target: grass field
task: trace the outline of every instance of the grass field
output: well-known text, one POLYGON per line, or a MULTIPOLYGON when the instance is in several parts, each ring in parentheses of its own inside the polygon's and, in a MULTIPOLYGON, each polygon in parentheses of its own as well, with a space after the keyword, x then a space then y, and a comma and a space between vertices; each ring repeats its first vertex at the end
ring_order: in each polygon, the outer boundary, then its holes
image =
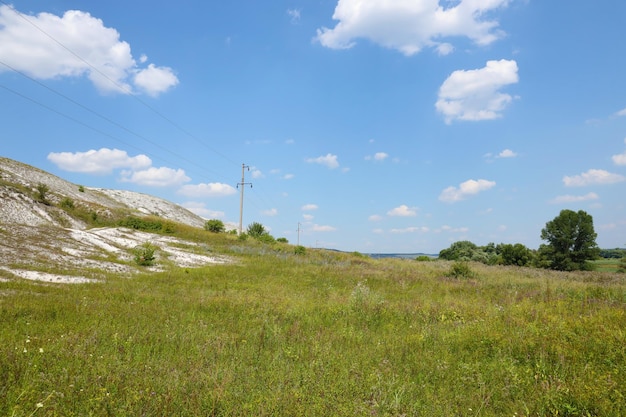
POLYGON ((179 269, 137 276, 110 276, 106 282, 68 286, 17 280, 0 281, 0 416, 571 416, 626 416, 626 275, 606 272, 561 273, 527 268, 490 267, 471 263, 472 277, 448 278, 451 263, 392 259, 374 260, 362 256, 308 249, 304 255, 295 255, 288 245, 266 246, 220 234, 208 242, 217 252, 229 254, 237 262, 197 269, 179 269))

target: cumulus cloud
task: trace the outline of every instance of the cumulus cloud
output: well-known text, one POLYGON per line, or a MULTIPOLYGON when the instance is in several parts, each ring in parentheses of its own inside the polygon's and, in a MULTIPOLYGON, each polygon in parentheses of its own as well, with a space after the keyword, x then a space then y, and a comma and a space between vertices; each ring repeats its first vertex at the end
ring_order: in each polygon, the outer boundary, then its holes
MULTIPOLYGON (((621 154, 613 155, 612 158, 613 162, 617 165, 626 165, 626 151, 621 154)), ((626 143, 626 139, 624 139, 625 145, 626 143)))
POLYGON ((219 197, 232 195, 236 193, 236 189, 228 184, 218 183, 201 183, 197 184, 191 184, 182 186, 178 191, 178 193, 185 196, 194 198, 211 197, 219 197))
POLYGON ((217 219, 225 217, 225 213, 221 211, 217 211, 207 208, 205 203, 199 202, 195 202, 184 202, 181 206, 198 215, 206 219, 217 219))
POLYGON ((551 204, 558 204, 575 203, 587 201, 596 200, 600 197, 595 193, 591 192, 581 196, 567 195, 559 196, 550 201, 551 204))
POLYGON ((478 193, 489 189, 495 186, 497 182, 482 179, 476 180, 470 179, 460 184, 458 188, 453 186, 451 186, 443 190, 439 197, 440 201, 451 203, 457 202, 465 199, 478 193))
POLYGON ((328 153, 327 155, 318 157, 316 158, 310 158, 306 159, 306 162, 310 163, 314 163, 326 166, 330 169, 334 169, 340 166, 339 165, 339 164, 337 155, 335 155, 328 153))
POLYGON ((311 231, 318 232, 330 232, 338 230, 334 227, 327 225, 319 225, 315 224, 311 226, 311 231))
POLYGON ((387 215, 391 216, 406 217, 413 217, 417 215, 417 212, 415 208, 410 208, 406 205, 400 205, 400 206, 392 209, 387 212, 387 215))
MULTIPOLYGON (((170 67, 158 67, 150 63, 147 68, 140 68, 131 53, 130 44, 120 40, 120 35, 116 29, 105 27, 103 21, 79 10, 70 10, 59 16, 49 13, 26 16, 9 6, 0 5, 0 60, 15 69, 38 79, 48 79, 64 77, 86 77, 102 92, 126 93, 140 91, 153 96, 157 96, 178 84, 178 79, 170 67)), ((142 55, 138 61, 144 65, 148 58, 142 55)), ((5 66, 0 66, 0 71, 8 70, 5 66)))
POLYGON ((517 61, 511 60, 487 61, 485 68, 470 70, 456 70, 444 81, 439 90, 438 99, 435 105, 437 111, 444 115, 446 123, 450 123, 454 120, 463 120, 474 121, 495 119, 501 117, 501 113, 514 98, 499 91, 502 87, 519 82, 517 61))
POLYGON ((387 153, 383 152, 378 152, 371 156, 369 155, 365 157, 365 160, 383 161, 389 157, 389 156, 387 153))
POLYGON ((391 229, 390 232, 395 234, 414 233, 428 233, 430 229, 427 227, 423 226, 421 227, 417 227, 397 228, 391 229))
POLYGON ((264 216, 268 216, 272 217, 277 215, 278 214, 278 210, 276 208, 272 208, 267 210, 262 211, 262 213, 264 216))
POLYGON ((626 177, 621 175, 598 169, 591 169, 586 172, 579 175, 571 176, 565 176, 563 179, 564 185, 570 187, 577 187, 593 185, 599 185, 616 183, 621 182, 626 180, 626 177))
POLYGON ((191 180, 182 169, 174 169, 166 167, 151 167, 147 169, 136 171, 128 171, 122 172, 122 181, 134 183, 139 185, 157 187, 179 186, 180 185, 191 180))
POLYGON ((452 52, 454 46, 442 40, 463 37, 467 38, 480 45, 488 45, 504 35, 497 21, 488 19, 494 16, 494 11, 507 5, 510 0, 457 0, 453 2, 445 1, 443 5, 437 0, 390 1, 386 0, 339 0, 332 18, 338 22, 333 29, 323 27, 317 30, 316 40, 326 47, 336 49, 347 49, 353 47, 357 38, 367 39, 384 47, 397 50, 408 56, 418 53, 425 47, 434 47, 441 56, 452 52))
POLYGON ((305 204, 307 205, 303 205, 301 208, 302 211, 313 211, 318 209, 318 206, 314 204, 305 204))
POLYGON ((506 149, 502 151, 496 156, 499 158, 513 158, 517 156, 517 153, 509 149, 506 149))
POLYGON ((152 162, 150 158, 142 154, 132 157, 128 155, 126 151, 115 149, 102 148, 98 150, 90 150, 86 152, 62 152, 58 153, 52 152, 48 154, 47 159, 56 165, 61 169, 66 171, 93 174, 104 175, 112 173, 116 169, 126 169, 139 170, 147 168, 151 166, 152 162))

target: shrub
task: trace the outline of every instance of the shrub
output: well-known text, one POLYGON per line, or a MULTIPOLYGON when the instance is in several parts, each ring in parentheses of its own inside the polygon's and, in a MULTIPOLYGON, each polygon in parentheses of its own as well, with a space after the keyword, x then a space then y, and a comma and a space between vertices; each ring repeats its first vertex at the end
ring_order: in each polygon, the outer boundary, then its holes
POLYGON ((152 266, 156 258, 155 253, 158 247, 148 242, 147 242, 134 248, 134 259, 137 264, 141 266, 152 266))
POLYGON ((47 194, 49 190, 49 189, 48 185, 41 183, 39 183, 36 187, 36 197, 38 201, 44 204, 48 205, 50 204, 48 200, 47 199, 47 194))
POLYGON ((73 200, 68 197, 65 197, 59 204, 61 208, 64 208, 70 210, 74 209, 75 206, 73 200))
POLYGON ((278 238, 277 237, 276 241, 282 243, 288 243, 288 240, 286 238, 282 237, 278 238))
POLYGON ((421 255, 416 258, 416 261, 423 262, 427 262, 431 261, 431 258, 429 256, 425 255, 421 255))
POLYGON ((267 233, 266 229, 265 228, 262 224, 257 222, 254 222, 247 226, 247 231, 246 231, 248 235, 254 238, 257 238, 267 233))
POLYGON ((225 232, 225 227, 224 222, 218 219, 212 219, 206 221, 204 226, 205 230, 206 230, 213 233, 221 233, 225 232))
POLYGON ((306 253, 306 248, 303 246, 301 245, 299 245, 294 248, 294 253, 297 255, 305 255, 306 253))
POLYGON ((446 276, 453 278, 460 279, 465 279, 474 278, 477 274, 472 270, 467 262, 456 262, 452 264, 451 269, 447 272, 446 276))
POLYGON ((83 192, 84 194, 85 190, 84 186, 80 185, 78 188, 78 190, 79 192, 83 192))

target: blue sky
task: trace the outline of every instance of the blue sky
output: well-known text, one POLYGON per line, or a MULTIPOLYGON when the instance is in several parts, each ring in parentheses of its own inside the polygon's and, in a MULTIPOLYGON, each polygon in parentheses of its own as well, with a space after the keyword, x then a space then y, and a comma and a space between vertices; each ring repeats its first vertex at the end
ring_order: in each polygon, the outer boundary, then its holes
POLYGON ((247 165, 243 228, 255 221, 264 224, 275 237, 284 237, 304 245, 365 252, 437 252, 456 241, 520 243, 537 249, 541 229, 563 209, 584 210, 592 215, 601 248, 626 246, 626 24, 626 2, 612 0, 559 2, 531 0, 362 0, 209 1, 28 1, 0 2, 0 154, 35 166, 82 185, 139 191, 172 200, 207 218, 217 218, 237 226, 242 165, 247 165))

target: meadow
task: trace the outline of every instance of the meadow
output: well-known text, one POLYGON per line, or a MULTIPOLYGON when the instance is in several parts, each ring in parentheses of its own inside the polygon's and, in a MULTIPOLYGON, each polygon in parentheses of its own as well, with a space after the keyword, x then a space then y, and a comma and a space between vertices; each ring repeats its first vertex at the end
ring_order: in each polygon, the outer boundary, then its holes
POLYGON ((226 235, 202 234, 201 238, 214 252, 230 256, 235 262, 194 269, 170 268, 163 272, 127 276, 109 275, 104 282, 75 285, 50 284, 11 279, 0 282, 0 416, 489 416, 626 416, 626 275, 603 271, 569 273, 468 263, 470 274, 451 275, 453 264, 446 261, 421 262, 398 259, 371 259, 365 256, 310 249, 299 255, 287 244, 267 245, 226 235))

